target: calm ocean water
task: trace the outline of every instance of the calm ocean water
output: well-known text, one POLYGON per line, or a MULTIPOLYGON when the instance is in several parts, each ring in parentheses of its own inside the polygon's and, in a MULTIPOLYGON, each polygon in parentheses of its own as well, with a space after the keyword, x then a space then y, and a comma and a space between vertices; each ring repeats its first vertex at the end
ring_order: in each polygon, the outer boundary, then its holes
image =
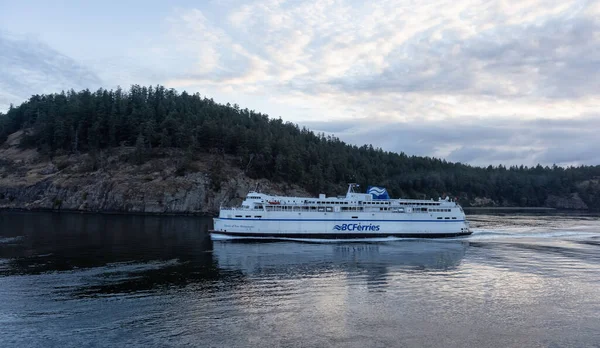
POLYGON ((596 216, 542 215, 469 215, 475 233, 470 237, 447 240, 403 240, 367 243, 310 243, 282 242, 254 243, 210 240, 207 232, 212 220, 204 218, 0 212, 0 347, 122 347, 126 346, 191 347, 600 347, 600 219, 596 216))

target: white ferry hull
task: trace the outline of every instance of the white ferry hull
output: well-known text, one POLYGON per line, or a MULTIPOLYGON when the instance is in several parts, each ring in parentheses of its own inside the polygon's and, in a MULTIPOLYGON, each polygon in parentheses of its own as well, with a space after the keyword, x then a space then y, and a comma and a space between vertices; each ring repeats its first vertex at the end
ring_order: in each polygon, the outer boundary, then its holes
POLYGON ((471 234, 466 220, 436 220, 414 217, 398 217, 394 219, 356 219, 348 220, 326 219, 249 219, 218 218, 214 219, 215 229, 210 233, 241 237, 331 239, 383 238, 388 237, 415 238, 438 238, 463 236, 471 234))

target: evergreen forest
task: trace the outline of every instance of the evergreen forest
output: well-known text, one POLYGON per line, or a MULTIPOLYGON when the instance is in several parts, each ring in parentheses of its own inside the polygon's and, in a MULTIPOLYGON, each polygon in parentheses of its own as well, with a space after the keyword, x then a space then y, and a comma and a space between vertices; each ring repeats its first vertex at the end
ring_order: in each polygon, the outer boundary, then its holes
POLYGON ((459 163, 451 163, 441 159, 388 152, 370 145, 350 145, 331 135, 320 134, 281 119, 230 104, 222 105, 198 94, 181 93, 161 86, 146 87, 134 85, 128 90, 67 91, 55 94, 35 95, 18 106, 11 106, 6 114, 0 113, 0 144, 5 142, 9 135, 20 130, 25 134, 20 146, 38 149, 42 153, 52 156, 73 153, 94 153, 118 147, 132 147, 150 156, 159 148, 178 148, 199 159, 204 153, 218 154, 231 159, 250 177, 297 184, 312 193, 344 194, 347 182, 356 182, 364 187, 371 185, 386 187, 393 197, 428 198, 448 194, 466 204, 476 197, 487 197, 503 205, 522 206, 545 206, 549 196, 570 197, 576 193, 591 208, 600 209, 600 196, 598 191, 599 166, 562 167, 558 166, 499 166, 477 167, 459 163))

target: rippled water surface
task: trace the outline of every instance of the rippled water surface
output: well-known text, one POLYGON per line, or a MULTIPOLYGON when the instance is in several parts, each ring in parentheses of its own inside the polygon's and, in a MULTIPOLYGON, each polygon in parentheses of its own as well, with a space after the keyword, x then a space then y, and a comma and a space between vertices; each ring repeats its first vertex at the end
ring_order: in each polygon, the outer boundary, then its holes
POLYGON ((541 215, 469 215, 475 231, 471 237, 442 240, 401 240, 353 243, 327 243, 211 241, 207 233, 211 219, 192 217, 158 217, 0 212, 0 347, 169 346, 240 347, 600 347, 600 222, 597 216, 541 215))

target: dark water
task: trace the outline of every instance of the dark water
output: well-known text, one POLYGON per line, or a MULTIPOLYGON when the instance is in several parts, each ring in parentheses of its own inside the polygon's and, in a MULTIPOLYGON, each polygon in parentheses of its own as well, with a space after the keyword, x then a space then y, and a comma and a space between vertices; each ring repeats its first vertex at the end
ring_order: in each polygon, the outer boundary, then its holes
POLYGON ((212 242, 206 233, 212 220, 192 217, 158 217, 0 212, 0 347, 170 346, 235 347, 600 347, 600 220, 595 216, 470 215, 475 232, 471 237, 443 241, 413 240, 373 243, 264 243, 212 242))

